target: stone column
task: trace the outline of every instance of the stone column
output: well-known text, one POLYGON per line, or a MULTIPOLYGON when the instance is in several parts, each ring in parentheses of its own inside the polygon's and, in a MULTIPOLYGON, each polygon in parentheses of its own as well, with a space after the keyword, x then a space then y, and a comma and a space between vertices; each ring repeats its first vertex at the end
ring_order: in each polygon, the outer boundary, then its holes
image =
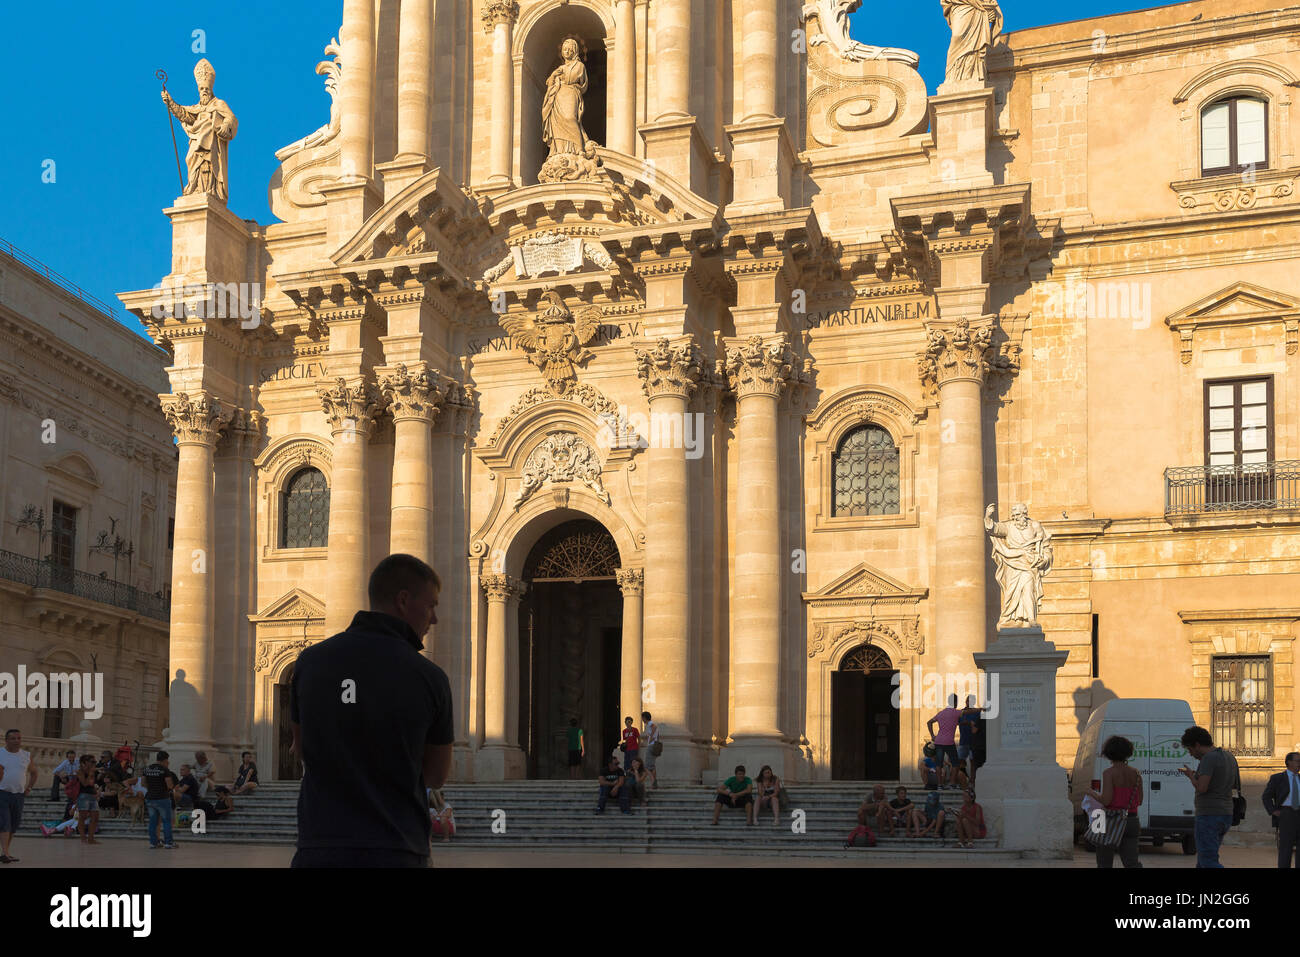
POLYGON ((193 751, 213 745, 212 708, 215 623, 214 486, 214 456, 217 437, 225 416, 221 403, 205 391, 160 396, 162 411, 178 440, 179 461, 177 474, 169 653, 170 711, 167 743, 191 757, 193 751))
POLYGON ((356 612, 368 609, 369 537, 367 454, 369 437, 380 403, 378 391, 372 383, 362 381, 350 386, 341 376, 333 386, 318 385, 318 391, 333 438, 332 485, 330 490, 329 555, 326 571, 326 602, 325 635, 331 636, 347 628, 356 612))
POLYGON ((733 197, 727 211, 738 216, 784 209, 790 206, 791 186, 796 151, 784 120, 778 117, 778 0, 743 0, 743 35, 741 40, 744 69, 741 120, 724 128, 732 144, 733 197))
POLYGON ((401 0, 399 29, 398 94, 398 156, 405 158, 428 158, 430 145, 431 101, 430 91, 432 11, 432 0, 401 0))
POLYGON ((778 52, 777 23, 777 0, 744 0, 742 20, 743 32, 741 43, 744 66, 743 111, 742 121, 775 118, 777 101, 776 93, 778 52))
POLYGON ((648 478, 644 580, 648 602, 644 610, 643 680, 653 681, 654 705, 651 710, 660 726, 664 749, 659 772, 667 779, 681 780, 693 772, 690 750, 689 692, 691 597, 688 557, 691 549, 686 457, 683 443, 664 443, 662 436, 682 435, 689 397, 695 390, 703 370, 698 350, 690 339, 674 348, 665 337, 650 351, 637 350, 636 357, 644 391, 649 400, 651 423, 650 447, 646 451, 648 478))
POLYGON ((790 570, 781 553, 781 530, 778 422, 778 402, 792 372, 791 355, 784 334, 765 342, 761 336, 751 336, 745 343, 727 349, 727 372, 737 399, 738 489, 733 592, 735 599, 732 663, 735 724, 730 733, 736 744, 729 748, 725 765, 767 763, 782 776, 788 775, 779 722, 779 694, 781 683, 781 582, 790 570))
POLYGON ((616 0, 615 11, 615 62, 613 90, 615 96, 614 105, 614 120, 610 138, 610 148, 634 157, 637 151, 636 131, 637 123, 636 111, 637 67, 634 0, 616 0))
POLYGON ((393 415, 395 434, 390 527, 390 552, 410 554, 428 563, 432 560, 430 544, 433 501, 431 446, 431 430, 445 386, 436 372, 425 369, 421 363, 411 373, 404 364, 379 378, 379 391, 393 415))
POLYGON ((660 0, 653 11, 657 62, 658 92, 658 121, 680 119, 691 115, 690 98, 692 67, 690 52, 691 40, 691 0, 660 0))
POLYGON ((992 330, 988 324, 973 330, 967 318, 960 318, 950 327, 928 326, 929 342, 917 365, 924 385, 938 390, 940 426, 935 531, 936 564, 933 592, 938 667, 944 672, 970 673, 973 653, 984 651, 986 639, 986 538, 983 524, 984 498, 983 479, 982 390, 987 372, 992 330))
POLYGON ((372 103, 375 68, 375 43, 376 29, 374 0, 345 0, 341 33, 342 61, 346 66, 342 81, 340 131, 342 176, 346 181, 367 180, 372 176, 373 142, 373 118, 372 103))
POLYGON ((622 654, 620 701, 620 716, 630 715, 637 719, 643 710, 649 710, 642 706, 643 602, 644 574, 641 569, 621 569, 617 574, 617 580, 623 595, 622 654))
POLYGON ((492 38, 492 132, 490 162, 491 180, 498 183, 512 182, 514 113, 513 28, 519 12, 517 0, 485 0, 482 15, 483 28, 492 38))
POLYGON ((485 705, 484 746, 476 763, 476 773, 480 780, 504 780, 522 776, 524 765, 523 755, 514 744, 515 733, 509 728, 510 698, 517 697, 518 689, 510 687, 511 661, 510 616, 522 589, 522 583, 505 574, 489 574, 481 577, 480 582, 487 597, 487 643, 485 659, 485 705))

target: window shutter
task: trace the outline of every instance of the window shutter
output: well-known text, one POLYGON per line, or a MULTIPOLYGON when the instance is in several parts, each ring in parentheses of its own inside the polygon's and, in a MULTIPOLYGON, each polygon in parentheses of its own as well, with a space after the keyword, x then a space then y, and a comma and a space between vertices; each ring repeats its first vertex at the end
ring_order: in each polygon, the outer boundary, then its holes
POLYGON ((1202 171, 1223 169, 1230 165, 1229 135, 1229 123, 1230 105, 1227 101, 1213 105, 1202 112, 1202 171))

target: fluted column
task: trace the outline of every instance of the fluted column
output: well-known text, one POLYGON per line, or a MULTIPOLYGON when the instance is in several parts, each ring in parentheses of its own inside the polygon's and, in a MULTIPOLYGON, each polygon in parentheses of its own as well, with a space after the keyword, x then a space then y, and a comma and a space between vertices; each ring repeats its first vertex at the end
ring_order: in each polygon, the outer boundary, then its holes
POLYGON ((646 453, 648 476, 644 581, 648 601, 644 610, 643 680, 654 682, 654 713, 665 742, 664 756, 670 778, 689 773, 689 690, 691 598, 689 575, 690 533, 689 494, 684 443, 654 441, 655 433, 661 436, 683 435, 688 398, 697 387, 703 369, 698 350, 690 340, 673 347, 666 338, 658 340, 653 350, 636 352, 638 369, 650 408, 652 440, 646 453))
POLYGON ((491 180, 506 182, 512 181, 514 109, 513 58, 513 27, 519 12, 517 0, 486 0, 482 13, 482 21, 485 31, 492 36, 492 99, 491 180))
POLYGON ((778 46, 777 27, 777 0, 743 0, 744 4, 742 17, 743 31, 741 41, 744 66, 743 111, 742 121, 775 118, 777 101, 776 94, 778 46))
POLYGON ((780 550, 780 511, 778 419, 778 401, 792 371, 789 349, 782 335, 765 344, 760 336, 752 336, 743 344, 727 350, 727 374, 737 397, 738 472, 741 477, 737 490, 738 523, 735 534, 734 635, 732 659, 735 724, 731 732, 733 738, 777 740, 780 736, 779 715, 781 628, 779 583, 788 572, 780 550))
POLYGON ((404 364, 379 378, 379 390, 393 416, 395 436, 392 482, 390 552, 410 554, 432 565, 430 542, 434 490, 432 486, 431 431, 445 387, 438 374, 419 365, 411 373, 404 364))
POLYGON ((917 362, 923 384, 938 391, 941 434, 938 457, 934 597, 936 646, 941 670, 953 672, 974 671, 972 653, 985 651, 987 636, 985 597, 986 540, 983 526, 984 496, 983 484, 982 391, 987 372, 992 330, 989 324, 973 330, 968 319, 960 318, 951 327, 930 327, 928 347, 917 362))
POLYGON ((505 747, 510 739, 507 727, 509 697, 513 692, 508 686, 509 665, 508 658, 508 628, 507 615, 511 601, 519 595, 521 582, 505 574, 489 574, 481 577, 480 582, 487 598, 487 645, 485 659, 485 714, 484 741, 485 747, 505 747))
POLYGON ((177 438, 179 457, 176 491, 169 648, 169 741, 182 746, 189 752, 213 743, 212 708, 215 625, 214 484, 214 456, 218 432, 226 415, 219 401, 203 391, 160 396, 162 411, 177 438))
POLYGON ((341 31, 342 61, 345 65, 342 77, 340 133, 342 174, 345 180, 368 179, 372 176, 373 140, 373 115, 372 104, 375 68, 375 41, 376 29, 374 0, 344 0, 343 22, 341 31))
POLYGON ((329 636, 345 630, 356 613, 369 607, 367 589, 369 574, 369 518, 367 504, 368 474, 368 440, 380 403, 378 391, 372 383, 363 381, 351 386, 341 376, 333 386, 318 386, 318 391, 333 438, 332 476, 326 580, 325 634, 329 636))
POLYGON ((678 119, 691 115, 690 100, 692 65, 690 53, 691 0, 659 0, 652 11, 656 49, 658 86, 658 120, 678 119))
POLYGON ((623 596, 622 644, 620 696, 620 717, 631 716, 638 720, 642 710, 653 710, 642 707, 643 604, 644 582, 644 572, 640 569, 620 569, 616 577, 623 596))
POLYGON ((615 21, 614 120, 610 138, 610 147, 628 155, 636 155, 636 120, 637 61, 634 0, 616 0, 614 15, 615 21))
POLYGON ((403 158, 428 157, 430 144, 431 102, 430 84, 431 62, 432 0, 401 0, 399 29, 398 92, 398 156, 403 158))

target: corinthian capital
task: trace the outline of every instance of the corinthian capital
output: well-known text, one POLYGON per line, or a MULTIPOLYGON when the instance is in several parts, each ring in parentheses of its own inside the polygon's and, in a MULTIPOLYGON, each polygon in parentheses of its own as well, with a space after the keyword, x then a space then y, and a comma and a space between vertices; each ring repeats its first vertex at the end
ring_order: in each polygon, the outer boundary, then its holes
POLYGON ((644 589, 644 571, 640 569, 620 569, 616 574, 616 580, 624 596, 642 596, 644 589))
POLYGON ((989 370, 989 361, 993 357, 991 324, 971 331, 969 320, 964 317, 958 320, 950 330, 928 327, 928 341, 925 351, 918 356, 918 373, 923 385, 932 390, 936 390, 948 381, 956 379, 978 379, 982 384, 989 370))
POLYGON ((517 0, 485 0, 482 11, 481 18, 485 32, 491 33, 497 23, 515 24, 519 14, 519 5, 517 0))
POLYGON ((522 582, 506 574, 489 574, 480 577, 480 584, 490 601, 506 601, 522 593, 522 582))
POLYGON ((786 337, 783 333, 765 344, 761 336, 751 336, 742 344, 728 348, 725 369, 731 388, 740 399, 750 395, 767 395, 779 398, 793 371, 792 356, 786 337))
POLYGON ((691 340, 672 347, 667 338, 660 338, 651 350, 636 350, 635 354, 638 373, 641 378, 644 392, 648 398, 653 399, 662 395, 672 395, 686 399, 697 387, 704 369, 698 349, 691 340))
POLYGON ((224 424, 224 412, 219 401, 204 391, 194 393, 181 393, 160 395, 161 408, 166 419, 180 443, 198 443, 214 447, 220 430, 224 424))
POLYGON ((368 433, 382 404, 378 390, 372 382, 362 381, 350 387, 344 377, 338 377, 333 386, 321 385, 317 387, 317 392, 333 432, 351 432, 368 433))
POLYGON ((437 371, 427 369, 421 362, 412 373, 405 364, 399 364, 394 370, 379 377, 378 388, 395 421, 406 419, 417 419, 431 424, 437 415, 442 401, 446 395, 449 383, 437 371))

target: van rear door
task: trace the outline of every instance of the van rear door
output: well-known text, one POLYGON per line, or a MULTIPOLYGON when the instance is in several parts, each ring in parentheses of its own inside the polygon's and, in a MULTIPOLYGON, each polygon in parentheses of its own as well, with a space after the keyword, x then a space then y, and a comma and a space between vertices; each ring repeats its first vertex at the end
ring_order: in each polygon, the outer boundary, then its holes
MULTIPOLYGON (((1101 772, 1110 767, 1109 760, 1100 756, 1100 750, 1106 739, 1116 735, 1129 739, 1134 746, 1135 752, 1128 764, 1142 775, 1144 790, 1148 780, 1146 760, 1144 754, 1149 736, 1147 721, 1106 721, 1101 740, 1098 743, 1097 777, 1100 778, 1101 772)), ((1141 826, 1146 827, 1146 819, 1141 817, 1141 826)), ((1141 816, 1144 812, 1145 804, 1138 809, 1141 816)))
POLYGON ((1144 828, 1154 826, 1160 829, 1179 826, 1174 822, 1185 821, 1185 830, 1192 831, 1194 824, 1194 789, 1191 783, 1178 769, 1192 761, 1180 742, 1186 726, 1180 722, 1154 722, 1150 723, 1150 742, 1146 749, 1149 768, 1145 779, 1148 814, 1143 821, 1144 828), (1154 825, 1149 823, 1151 816, 1157 819, 1154 825))

